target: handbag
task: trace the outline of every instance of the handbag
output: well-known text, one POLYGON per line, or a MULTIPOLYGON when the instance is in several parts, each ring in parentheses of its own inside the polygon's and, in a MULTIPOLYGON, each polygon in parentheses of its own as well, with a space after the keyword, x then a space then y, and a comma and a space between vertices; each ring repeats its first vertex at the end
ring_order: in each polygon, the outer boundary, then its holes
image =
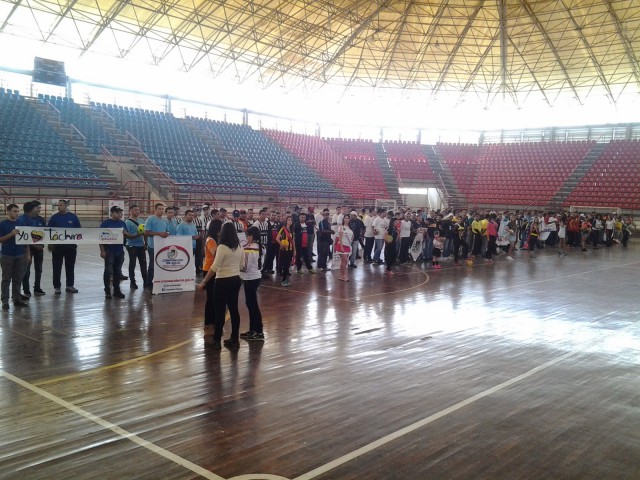
POLYGON ((385 233, 384 236, 384 242, 387 244, 389 244, 393 242, 393 238, 389 233, 385 233))

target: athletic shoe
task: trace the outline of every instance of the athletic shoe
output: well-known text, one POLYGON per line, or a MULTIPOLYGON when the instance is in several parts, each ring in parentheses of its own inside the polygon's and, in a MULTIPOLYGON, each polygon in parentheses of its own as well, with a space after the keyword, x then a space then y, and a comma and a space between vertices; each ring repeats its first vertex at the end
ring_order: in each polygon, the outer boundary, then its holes
POLYGON ((264 341, 265 339, 264 334, 262 333, 254 332, 250 332, 250 335, 243 337, 245 340, 250 341, 264 341))
POLYGON ((129 277, 127 276, 121 275, 120 278, 121 281, 124 281, 129 280, 129 277))
POLYGON ((390 270, 386 270, 385 273, 386 275, 393 276, 394 274, 394 272, 390 270))
POLYGON ((112 297, 111 292, 109 291, 105 291, 105 299, 111 299, 112 297))
POLYGON ((14 301, 14 306, 19 307, 28 307, 29 305, 28 303, 21 301, 14 301))
POLYGON ((2 309, 5 310, 9 310, 10 308, 9 304, 7 303, 3 303, 2 305, 2 309))
POLYGON ((506 260, 511 261, 515 260, 514 259, 513 257, 509 256, 508 257, 507 255, 506 260))
POLYGON ((60 288, 56 288, 54 291, 55 294, 59 295, 61 294, 61 290, 60 288))
POLYGON ((121 291, 117 291, 113 293, 113 295, 115 298, 124 299, 125 297, 125 296, 121 291))
POLYGON ((34 288, 34 293, 36 296, 40 296, 45 295, 45 293, 42 289, 38 288, 34 288))
POLYGON ((300 274, 301 275, 305 273, 300 269, 298 271, 297 269, 297 274, 300 274))
POLYGON ((31 298, 32 295, 30 291, 24 291, 23 295, 22 293, 23 300, 30 298, 31 298))
POLYGON ((248 332, 240 333, 239 337, 242 338, 246 338, 252 335, 257 332, 251 331, 246 331, 248 332))
POLYGON ((312 269, 311 269, 307 271, 309 272, 307 273, 312 274, 317 274, 316 270, 312 269))
POLYGON ((20 294, 19 299, 19 301, 28 301, 31 295, 29 292, 29 295, 20 294))
POLYGON ((137 284, 134 282, 132 282, 130 286, 131 291, 132 290, 135 290, 139 288, 137 284))
POLYGON ((65 291, 71 293, 78 293, 78 290, 72 286, 67 286, 69 287, 66 287, 65 291))
POLYGON ((281 284, 281 286, 286 287, 290 286, 289 285, 289 282, 287 281, 282 281, 281 284))
POLYGON ((238 339, 234 338, 228 338, 230 339, 226 339, 223 341, 223 345, 228 348, 238 348, 240 347, 240 343, 238 339))

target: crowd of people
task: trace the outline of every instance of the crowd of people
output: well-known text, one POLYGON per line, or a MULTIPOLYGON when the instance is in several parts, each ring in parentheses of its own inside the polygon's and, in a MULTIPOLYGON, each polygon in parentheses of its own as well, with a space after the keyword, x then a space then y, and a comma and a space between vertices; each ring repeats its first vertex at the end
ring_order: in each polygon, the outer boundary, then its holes
MULTIPOLYGON (((180 217, 178 208, 156 203, 154 213, 145 220, 141 218, 139 205, 129 205, 129 217, 123 220, 123 211, 119 206, 110 207, 110 216, 99 225, 104 228, 123 228, 125 243, 100 245, 100 254, 104 261, 103 279, 105 298, 126 298, 119 285, 129 279, 131 291, 139 288, 135 277, 138 268, 144 289, 152 289, 154 274, 154 237, 191 236, 196 275, 203 277, 196 289, 206 291, 204 318, 204 341, 215 348, 238 348, 240 339, 265 341, 258 297, 260 281, 278 274, 281 287, 290 287, 292 271, 300 275, 331 271, 333 264, 339 270, 338 281, 350 282, 349 271, 358 267, 357 263, 385 266, 385 275, 394 275, 394 265, 422 263, 435 270, 443 269, 442 260, 451 260, 454 266, 478 262, 493 263, 496 256, 504 254, 506 261, 513 261, 515 250, 526 251, 531 259, 540 248, 557 247, 558 256, 566 256, 570 247, 583 251, 620 244, 625 248, 635 229, 632 217, 615 214, 564 212, 464 210, 446 211, 402 209, 396 212, 374 207, 357 209, 339 205, 333 213, 327 208, 317 212, 314 207, 303 208, 296 206, 282 212, 265 208, 258 211, 213 209, 207 204, 188 210, 180 217), (243 284, 250 321, 248 331, 240 334, 239 291, 243 284), (227 312, 231 321, 231 336, 222 343, 222 333, 227 312), (126 250, 128 254, 128 277, 122 273, 126 250)), ((16 245, 17 226, 81 228, 78 217, 68 210, 68 202, 60 199, 57 212, 46 222, 40 215, 41 204, 36 201, 24 203, 22 215, 18 204, 7 205, 7 219, 0 223, 2 282, 2 308, 8 311, 10 298, 16 307, 25 307, 31 295, 46 295, 42 288, 43 246, 16 245), (30 274, 32 263, 34 267, 34 283, 31 291, 30 274)), ((65 267, 66 293, 77 293, 73 278, 78 245, 68 244, 51 247, 54 294, 62 294, 62 267, 65 267)))

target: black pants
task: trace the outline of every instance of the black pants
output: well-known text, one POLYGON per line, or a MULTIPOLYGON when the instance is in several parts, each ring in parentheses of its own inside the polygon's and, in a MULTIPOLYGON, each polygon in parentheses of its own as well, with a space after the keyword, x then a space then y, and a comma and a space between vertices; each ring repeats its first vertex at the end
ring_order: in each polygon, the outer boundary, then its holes
POLYGON ((204 253, 204 246, 202 237, 196 240, 196 245, 194 254, 195 268, 196 274, 202 272, 203 261, 204 253))
POLYGON ((412 241, 410 237, 403 237, 402 239, 401 237, 400 248, 400 257, 399 259, 400 263, 404 263, 409 261, 410 260, 409 253, 412 243, 412 241))
POLYGON ((249 314, 250 321, 249 326, 249 331, 260 333, 263 333, 263 328, 262 317, 258 302, 257 292, 260 285, 261 279, 257 279, 253 280, 245 280, 244 285, 245 301, 249 314))
POLYGON ((386 266, 386 270, 391 270, 391 266, 392 266, 396 259, 396 242, 392 242, 385 245, 384 255, 384 259, 386 266))
POLYGON ((282 276, 283 281, 287 280, 290 275, 290 266, 292 261, 293 253, 291 250, 280 250, 279 255, 278 266, 279 272, 282 276))
POLYGON ((328 259, 331 242, 330 238, 328 240, 318 238, 318 248, 317 267, 321 269, 327 268, 327 259, 328 259))
POLYGON ((313 268, 312 266, 308 248, 301 245, 296 245, 296 267, 299 271, 302 268, 303 260, 307 270, 311 270, 313 268))
POLYGON ((130 282, 135 285, 135 274, 136 260, 139 264, 144 287, 148 287, 147 268, 147 263, 146 254, 144 246, 126 246, 129 258, 129 263, 128 270, 130 282))
MULTIPOLYGON (((205 286, 206 294, 206 300, 204 310, 204 326, 213 326, 215 322, 215 316, 214 293, 215 275, 209 280, 208 280, 205 286)), ((208 271, 204 271, 202 275, 207 276, 208 271)))
POLYGON ((630 234, 630 232, 626 229, 624 229, 622 235, 622 243, 623 247, 627 247, 628 245, 630 234))
POLYGON ((263 267, 263 271, 269 271, 274 270, 273 265, 274 260, 275 260, 279 250, 279 245, 275 242, 268 244, 264 263, 263 267))
POLYGON ((215 326, 214 331, 214 341, 220 341, 222 337, 224 326, 226 309, 228 308, 230 315, 232 328, 230 338, 239 339, 239 334, 240 318, 238 306, 238 299, 241 282, 239 275, 234 277, 216 278, 213 289, 213 300, 215 312, 214 322, 215 326))
POLYGON ((598 248, 598 245, 600 237, 600 230, 593 229, 591 232, 591 241, 593 248, 598 248))
POLYGON ((150 288, 153 284, 154 274, 154 265, 155 261, 154 256, 154 249, 152 248, 147 247, 149 259, 148 267, 147 272, 147 279, 148 285, 150 288))
POLYGON ((363 256, 365 262, 370 262, 371 260, 371 255, 374 245, 374 243, 375 237, 365 237, 364 256, 364 258, 363 256))
POLYGON ((492 256, 495 252, 494 251, 496 247, 496 236, 489 236, 488 241, 487 249, 485 254, 485 258, 491 261, 492 257, 492 256))
POLYGON ((54 246, 52 254, 53 280, 53 285, 55 289, 61 289, 61 280, 62 268, 63 262, 65 267, 66 285, 68 287, 74 287, 74 270, 77 254, 77 245, 72 245, 64 244, 54 246))
POLYGON ((110 280, 112 283, 114 292, 120 292, 120 286, 119 288, 121 267, 122 267, 124 260, 124 250, 119 252, 107 252, 104 261, 104 265, 103 280, 105 292, 110 292, 110 280))
POLYGON ((34 290, 41 290, 41 280, 43 268, 43 264, 44 252, 42 247, 30 246, 31 257, 31 261, 27 264, 25 274, 22 281, 23 289, 24 293, 30 291, 30 276, 31 264, 33 263, 35 272, 34 287, 33 285, 34 290))
POLYGON ((479 233, 474 233, 473 236, 473 240, 472 255, 480 255, 482 247, 482 235, 479 233))

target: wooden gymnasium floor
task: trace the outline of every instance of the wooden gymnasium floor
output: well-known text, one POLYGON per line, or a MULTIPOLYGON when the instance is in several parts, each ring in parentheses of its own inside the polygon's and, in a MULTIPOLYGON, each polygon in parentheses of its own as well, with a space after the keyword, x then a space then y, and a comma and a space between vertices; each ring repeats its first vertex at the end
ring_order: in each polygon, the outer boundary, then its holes
MULTIPOLYGON (((500 257, 495 265, 453 268, 449 262, 442 271, 400 266, 394 278, 384 277, 382 267, 358 267, 348 284, 337 281, 337 273, 294 276, 289 290, 270 280, 263 283, 260 295, 267 337, 265 344, 244 342, 238 352, 208 350, 200 339, 204 296, 187 293, 153 297, 141 291, 127 292, 127 299, 104 301, 101 283, 101 261, 94 249, 82 249, 76 271, 79 294, 52 295, 49 256, 45 257, 45 297, 30 299, 30 308, 0 313, 0 479, 297 479, 639 479, 640 470, 640 243, 625 249, 618 247, 560 257, 549 249, 530 261, 523 252, 510 264, 500 257)), ((241 304, 243 330, 247 325, 247 312, 241 304)))

